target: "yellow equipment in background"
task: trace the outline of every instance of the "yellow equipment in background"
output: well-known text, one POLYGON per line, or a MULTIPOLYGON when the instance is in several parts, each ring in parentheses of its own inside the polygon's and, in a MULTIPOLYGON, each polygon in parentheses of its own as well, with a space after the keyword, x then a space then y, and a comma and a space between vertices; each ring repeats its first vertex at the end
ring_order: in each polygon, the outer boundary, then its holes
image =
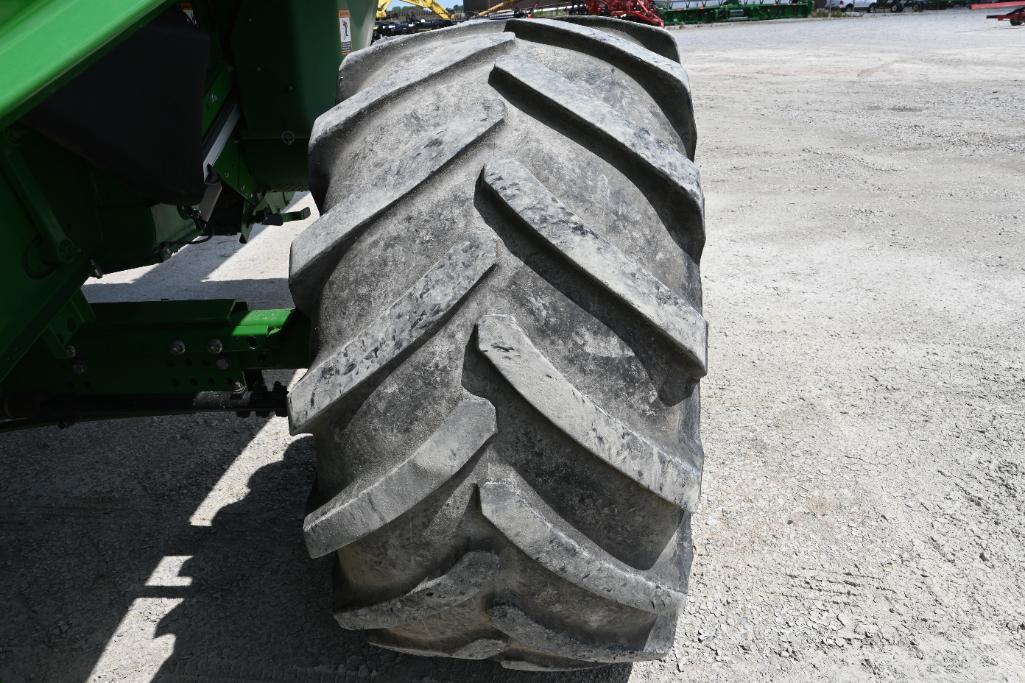
POLYGON ((496 4, 478 13, 477 16, 481 17, 490 15, 491 14, 511 7, 517 4, 518 0, 502 0, 496 4))
MULTIPOLYGON (((404 2, 430 10, 436 15, 442 19, 447 20, 451 20, 451 16, 445 8, 435 0, 401 0, 404 2)), ((383 19, 387 18, 387 9, 392 0, 378 0, 376 16, 377 19, 383 19)))

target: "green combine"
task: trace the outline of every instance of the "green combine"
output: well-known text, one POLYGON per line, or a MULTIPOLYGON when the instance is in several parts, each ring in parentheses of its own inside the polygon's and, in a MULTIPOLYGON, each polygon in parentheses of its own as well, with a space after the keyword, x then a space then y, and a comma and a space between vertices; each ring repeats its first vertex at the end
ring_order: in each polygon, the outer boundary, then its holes
POLYGON ((442 30, 369 43, 377 3, 328 0, 25 0, 0 4, 0 431, 71 426, 80 421, 211 411, 288 416, 293 434, 312 434, 318 449, 317 478, 303 532, 311 555, 333 558, 337 585, 331 608, 342 627, 366 631, 373 643, 407 653, 493 660, 514 669, 568 669, 664 657, 671 649, 693 556, 689 521, 700 490, 699 381, 706 371, 707 326, 702 316, 699 262, 704 241, 704 201, 694 160, 696 138, 689 85, 673 39, 663 30, 601 17, 470 22, 442 30), (255 225, 273 226, 308 217, 288 207, 298 191, 310 191, 321 214, 292 244, 289 282, 296 309, 253 310, 242 300, 174 300, 90 303, 82 288, 88 278, 190 256, 216 235, 248 236, 255 225), (266 386, 264 370, 309 369, 292 387, 266 386))
POLYGON ((0 9, 0 164, 3 172, 0 196, 4 240, 0 277, 5 295, 0 305, 0 387, 9 428, 133 414, 188 410, 189 404, 285 411, 279 396, 263 391, 260 369, 307 365, 308 322, 293 311, 248 311, 243 301, 142 303, 90 306, 80 290, 87 277, 165 261, 187 245, 218 235, 238 234, 244 241, 255 223, 276 223, 298 217, 282 213, 293 191, 307 188, 306 147, 315 117, 333 105, 341 47, 335 0, 282 3, 249 2, 173 5, 163 2, 50 2, 6 3, 0 9))

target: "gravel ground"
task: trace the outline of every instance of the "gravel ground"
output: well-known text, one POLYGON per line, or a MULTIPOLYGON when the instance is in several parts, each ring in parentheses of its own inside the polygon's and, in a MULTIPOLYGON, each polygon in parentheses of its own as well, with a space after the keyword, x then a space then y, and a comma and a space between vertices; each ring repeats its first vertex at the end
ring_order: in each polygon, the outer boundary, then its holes
MULTIPOLYGON (((1025 675, 1025 356, 1022 352, 1025 291, 1025 83, 1025 31, 984 20, 982 12, 948 11, 922 14, 704 27, 676 32, 692 78, 700 133, 699 156, 707 193, 706 314, 712 326, 709 376, 704 383, 706 464, 702 508, 696 519, 697 560, 674 655, 664 662, 615 667, 557 680, 635 681, 804 678, 1022 679, 1025 675)), ((310 440, 289 438, 284 420, 185 417, 132 420, 4 435, 0 504, 0 680, 276 679, 359 680, 527 680, 491 665, 413 658, 378 650, 336 627, 326 609, 331 562, 308 560, 298 532, 313 471, 310 440)), ((266 229, 243 248, 222 238, 162 267, 112 276, 88 286, 90 299, 239 296, 259 305, 287 305, 287 246, 298 227, 266 229)))

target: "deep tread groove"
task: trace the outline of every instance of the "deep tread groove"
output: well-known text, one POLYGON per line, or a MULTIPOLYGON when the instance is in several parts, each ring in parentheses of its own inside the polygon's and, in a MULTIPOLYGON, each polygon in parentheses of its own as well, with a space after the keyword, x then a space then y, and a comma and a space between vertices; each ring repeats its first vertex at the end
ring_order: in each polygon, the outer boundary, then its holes
POLYGON ((421 278, 356 336, 323 359, 319 359, 294 386, 289 394, 289 411, 292 434, 298 434, 309 430, 313 422, 363 384, 372 382, 393 363, 416 348, 418 342, 443 321, 495 264, 494 245, 475 238, 456 245, 421 278))
POLYGON ((567 581, 604 599, 654 614, 674 612, 685 600, 685 595, 650 575, 619 561, 575 529, 546 504, 520 475, 507 466, 491 464, 488 469, 488 480, 480 485, 481 506, 485 516, 518 548, 553 573, 567 581))
POLYGON ((303 531, 309 553, 314 557, 321 557, 359 540, 406 513, 447 481, 469 461, 497 431, 494 405, 483 399, 472 397, 458 404, 437 430, 413 453, 381 476, 369 481, 356 481, 305 518, 303 531))
POLYGON ((590 15, 570 15, 557 18, 557 20, 571 23, 616 34, 623 34, 637 41, 646 49, 678 64, 682 63, 677 44, 671 33, 664 29, 635 22, 617 20, 609 17, 590 15))
POLYGON ((508 22, 507 29, 523 39, 551 44, 580 51, 614 64, 636 80, 659 106, 681 139, 684 151, 690 160, 694 159, 697 137, 693 117, 689 80, 679 61, 664 57, 613 34, 583 25, 548 19, 515 19, 508 22))
MULTIPOLYGON (((475 205, 483 219, 515 257, 563 295, 613 333, 628 347, 648 376, 659 400, 666 406, 673 406, 691 397, 697 384, 692 362, 688 368, 687 358, 659 333, 652 333, 652 327, 638 320, 638 315, 626 302, 602 289, 596 289, 594 280, 586 273, 576 268, 567 266, 565 257, 531 229, 525 229, 521 218, 480 178, 475 196, 475 205)), ((685 287, 686 295, 700 306, 701 293, 687 279, 685 287)))
POLYGON ((648 175, 658 179, 660 192, 672 192, 675 211, 662 213, 667 226, 679 244, 695 261, 699 260, 704 241, 704 201, 700 186, 699 173, 691 160, 670 145, 656 138, 647 130, 626 119, 567 79, 532 60, 519 56, 508 56, 496 60, 491 79, 495 85, 509 87, 525 94, 528 101, 566 118, 577 128, 583 127, 593 139, 593 143, 602 145, 629 158, 648 175))
POLYGON ((694 507, 699 496, 700 482, 699 454, 685 449, 672 454, 611 416, 573 386, 534 345, 512 316, 488 315, 478 322, 478 348, 520 395, 554 425, 580 445, 588 452, 646 489, 670 503, 686 509, 694 507))
POLYGON ((430 49, 434 44, 458 40, 475 34, 500 32, 503 28, 502 23, 489 21, 465 22, 451 27, 408 35, 392 37, 385 41, 378 41, 367 48, 352 53, 346 57, 339 72, 337 92, 337 101, 342 102, 357 93, 367 79, 378 73, 382 67, 408 56, 422 57, 425 49, 430 49))
POLYGON ((520 218, 524 226, 543 239, 571 264, 625 304, 639 319, 669 340, 683 356, 694 380, 706 374, 707 350, 707 324, 701 314, 639 264, 633 261, 589 227, 568 209, 520 163, 513 160, 500 160, 487 163, 482 173, 483 181, 505 205, 520 218))
POLYGON ((418 622, 473 598, 486 589, 499 566, 499 558, 490 552, 470 552, 462 556, 448 572, 437 578, 426 581, 404 595, 369 606, 335 611, 335 618, 342 627, 350 630, 363 629, 386 629, 404 624, 418 622))
POLYGON ((337 142, 345 139, 355 123, 361 120, 378 107, 417 87, 421 87, 469 63, 486 59, 510 45, 514 39, 512 35, 496 33, 474 36, 458 42, 442 52, 443 57, 441 62, 423 62, 415 59, 409 66, 394 73, 391 78, 380 81, 343 101, 316 119, 311 135, 309 148, 310 190, 318 206, 322 206, 331 178, 320 173, 320 169, 329 170, 333 168, 332 160, 338 152, 337 142))
POLYGON ((323 215, 293 241, 290 252, 290 290, 298 308, 310 314, 314 312, 323 284, 347 249, 358 238, 386 212, 394 207, 496 128, 504 118, 505 107, 501 101, 496 101, 495 116, 482 121, 464 120, 452 122, 424 141, 406 161, 397 166, 407 169, 411 176, 398 189, 380 188, 380 195, 375 195, 369 208, 354 216, 350 205, 345 205, 323 215))

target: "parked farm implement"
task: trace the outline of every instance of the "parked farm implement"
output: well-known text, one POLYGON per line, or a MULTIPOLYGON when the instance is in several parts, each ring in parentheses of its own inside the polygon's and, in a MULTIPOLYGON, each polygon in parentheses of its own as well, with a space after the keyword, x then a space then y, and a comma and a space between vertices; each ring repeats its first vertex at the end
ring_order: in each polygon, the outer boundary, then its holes
POLYGON ((810 16, 814 8, 814 0, 786 0, 780 1, 734 0, 674 0, 660 10, 666 25, 676 25, 764 20, 788 18, 802 18, 810 16))
POLYGON ((972 10, 987 9, 1008 9, 1007 13, 999 14, 990 14, 986 15, 986 19, 995 19, 998 21, 1008 21, 1012 27, 1021 26, 1025 21, 1025 6, 1020 2, 994 2, 992 3, 978 3, 970 5, 972 10))
POLYGON ((503 0, 481 12, 479 16, 497 16, 504 12, 510 13, 515 12, 514 16, 547 17, 563 15, 586 15, 617 18, 658 27, 665 26, 709 23, 751 21, 788 18, 802 18, 810 16, 814 8, 814 0, 656 0, 592 0, 570 5, 560 3, 547 4, 533 3, 525 13, 523 0, 503 0))
POLYGON ((504 13, 512 12, 514 17, 575 16, 590 16, 614 18, 662 28, 665 24, 652 0, 585 0, 571 4, 553 4, 545 5, 535 2, 526 9, 522 0, 502 0, 477 14, 481 17, 497 17, 504 13))

